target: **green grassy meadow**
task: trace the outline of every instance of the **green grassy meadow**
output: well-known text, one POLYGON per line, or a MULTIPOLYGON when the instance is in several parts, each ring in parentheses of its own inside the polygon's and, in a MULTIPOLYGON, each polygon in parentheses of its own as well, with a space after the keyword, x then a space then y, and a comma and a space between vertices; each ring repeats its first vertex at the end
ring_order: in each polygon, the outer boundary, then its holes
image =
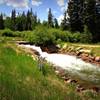
POLYGON ((65 84, 63 80, 58 77, 54 72, 53 67, 46 63, 44 65, 44 70, 45 74, 43 74, 43 72, 39 70, 37 61, 32 59, 33 58, 26 53, 24 51, 23 53, 21 49, 16 46, 14 42, 17 38, 14 39, 10 38, 2 38, 0 42, 0 100, 99 100, 100 96, 98 93, 94 93, 89 90, 85 91, 86 92, 80 93, 76 92, 76 84, 65 84), (12 42, 10 41, 15 40, 12 42))

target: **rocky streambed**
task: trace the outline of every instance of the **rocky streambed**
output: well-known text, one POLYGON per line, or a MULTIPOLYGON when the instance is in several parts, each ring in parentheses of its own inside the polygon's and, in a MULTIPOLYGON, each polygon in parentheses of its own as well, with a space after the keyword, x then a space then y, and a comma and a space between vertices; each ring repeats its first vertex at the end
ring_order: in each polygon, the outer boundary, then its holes
POLYGON ((96 65, 100 67, 100 56, 97 56, 93 55, 93 54, 92 50, 84 48, 85 47, 78 47, 65 45, 62 47, 61 48, 58 44, 57 46, 53 46, 41 47, 41 48, 44 52, 51 53, 65 54, 75 56, 78 58, 80 58, 86 62, 88 62, 96 65))
POLYGON ((99 68, 100 66, 100 56, 97 56, 93 55, 92 51, 88 49, 85 49, 81 47, 74 48, 73 46, 71 47, 63 48, 59 50, 59 53, 61 53, 75 56, 79 58, 80 58, 86 62, 87 62, 97 65, 99 68))
POLYGON ((62 52, 58 54, 59 53, 51 53, 50 50, 48 50, 48 48, 45 49, 45 48, 42 48, 42 49, 40 47, 32 45, 20 45, 21 47, 28 48, 32 50, 34 50, 39 53, 36 53, 43 58, 48 62, 49 62, 54 65, 55 71, 55 73, 61 77, 63 80, 64 78, 64 82, 67 83, 74 83, 72 82, 77 83, 82 85, 78 85, 77 88, 78 92, 79 90, 83 90, 86 88, 92 89, 91 88, 97 91, 100 91, 100 67, 96 66, 98 65, 88 63, 84 61, 79 58, 77 58, 81 55, 74 56, 73 57, 71 53, 70 53, 71 55, 69 55, 66 53, 67 54, 62 54, 62 52), (45 51, 42 51, 43 49, 44 49, 44 50, 45 51), (49 51, 47 52, 46 52, 47 50, 49 51))

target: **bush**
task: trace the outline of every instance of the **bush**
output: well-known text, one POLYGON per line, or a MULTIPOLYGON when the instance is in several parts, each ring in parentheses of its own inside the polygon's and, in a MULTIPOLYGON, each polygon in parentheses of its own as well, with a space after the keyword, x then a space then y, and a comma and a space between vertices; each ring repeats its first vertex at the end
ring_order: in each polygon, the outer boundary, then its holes
POLYGON ((68 36, 69 32, 67 31, 63 31, 59 29, 49 29, 50 34, 53 34, 54 35, 56 40, 57 40, 61 39, 59 40, 69 42, 69 37, 68 36))
POLYGON ((44 45, 42 46, 48 45, 55 44, 55 36, 54 35, 49 33, 47 28, 43 26, 37 26, 34 31, 32 35, 31 33, 28 37, 29 42, 34 44, 37 45, 44 45))
POLYGON ((70 42, 74 42, 75 43, 80 42, 80 39, 81 33, 77 32, 78 33, 70 34, 70 42))
POLYGON ((36 27, 34 31, 25 31, 19 32, 21 31, 16 31, 14 32, 9 29, 1 30, 0 31, 0 35, 2 36, 17 37, 21 37, 26 40, 28 40, 31 44, 42 45, 47 45, 54 44, 61 41, 68 42, 73 42, 78 43, 76 42, 87 43, 91 43, 92 41, 92 35, 89 31, 87 27, 85 25, 84 32, 82 33, 78 33, 80 32, 73 33, 69 31, 63 31, 59 29, 49 28, 48 28, 44 26, 40 25, 36 27))
POLYGON ((15 31, 14 34, 16 37, 21 37, 22 32, 19 31, 15 31))
POLYGON ((1 31, 1 35, 3 36, 14 37, 15 37, 15 36, 13 32, 14 31, 12 31, 9 29, 5 29, 1 31))
POLYGON ((91 43, 92 41, 92 33, 89 31, 87 26, 85 26, 84 29, 84 31, 80 38, 80 42, 85 43, 91 43))

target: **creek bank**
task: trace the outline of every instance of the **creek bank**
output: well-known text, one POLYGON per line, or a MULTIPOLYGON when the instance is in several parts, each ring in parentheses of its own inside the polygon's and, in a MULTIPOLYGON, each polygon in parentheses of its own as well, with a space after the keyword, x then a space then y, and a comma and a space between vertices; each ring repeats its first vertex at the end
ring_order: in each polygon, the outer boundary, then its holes
POLYGON ((100 56, 95 56, 95 55, 92 50, 93 49, 89 49, 84 47, 79 46, 75 46, 71 45, 72 46, 65 44, 61 47, 59 46, 61 45, 58 45, 59 49, 59 53, 62 53, 76 56, 76 57, 80 58, 85 61, 90 63, 95 64, 98 66, 100 66, 100 56))
MULTIPOLYGON (((34 52, 36 53, 37 51, 40 55, 37 54, 37 55, 42 57, 46 59, 46 61, 47 61, 55 65, 54 70, 55 68, 55 73, 59 76, 64 80, 64 83, 70 83, 68 84, 75 83, 77 84, 77 89, 75 90, 79 91, 79 92, 89 88, 90 89, 92 89, 96 91, 97 93, 98 91, 99 93, 100 89, 97 84, 98 84, 99 81, 100 83, 100 78, 97 76, 95 76, 97 72, 98 73, 100 71, 99 68, 91 64, 86 63, 79 59, 73 56, 69 56, 69 55, 54 53, 56 54, 50 54, 46 52, 43 52, 40 47, 29 45, 22 45, 22 47, 28 48, 34 52), (85 87, 84 85, 84 81, 85 82, 88 81, 91 86, 92 87, 87 87, 89 86, 85 87), (83 84, 82 85, 78 85, 80 84, 80 80, 79 80, 80 78, 83 82, 83 84), (66 69, 70 74, 70 76, 67 74, 66 73, 66 69), (71 77, 71 74, 76 76, 74 77, 76 78, 71 77), (89 71, 89 74, 87 74, 87 71, 89 71), (96 83, 93 83, 95 82, 96 80, 96 83), (86 71, 85 73, 83 72, 86 71)), ((87 84, 86 82, 85 84, 87 84)))
POLYGON ((86 49, 82 47, 67 46, 65 44, 61 49, 59 45, 56 46, 52 45, 51 46, 41 47, 42 51, 49 53, 56 53, 60 54, 58 53, 65 54, 73 56, 77 56, 75 57, 80 58, 84 61, 90 63, 95 64, 100 67, 100 56, 94 56, 92 52, 92 50, 86 49))
MULTIPOLYGON (((78 46, 80 47, 70 46, 69 46, 66 44, 61 47, 60 45, 55 45, 41 46, 39 47, 41 48, 43 52, 52 53, 56 53, 60 54, 58 53, 65 54, 66 54, 78 57, 79 58, 80 58, 86 62, 92 63, 93 64, 97 64, 95 65, 100 66, 100 56, 97 56, 93 55, 93 54, 92 50, 88 49, 86 49, 83 47, 78 46)), ((26 45, 30 43, 26 41, 17 41, 16 43, 20 45, 22 44, 26 45)), ((37 54, 38 54, 37 50, 36 53, 37 54)))
POLYGON ((98 56, 93 56, 87 53, 81 52, 82 53, 70 52, 63 52, 63 50, 61 51, 59 51, 59 53, 66 54, 70 55, 75 56, 78 58, 80 58, 84 61, 89 63, 94 64, 100 67, 100 57, 98 56))
MULTIPOLYGON (((44 52, 51 53, 58 53, 59 55, 59 53, 68 55, 75 56, 78 58, 82 59, 84 61, 89 63, 94 64, 100 67, 100 57, 98 56, 94 56, 92 55, 92 51, 87 49, 85 49, 82 47, 77 47, 76 49, 73 47, 67 48, 69 47, 65 48, 59 48, 59 46, 48 46, 46 47, 41 47, 44 52)), ((58 67, 59 68, 55 68, 55 73, 63 79, 65 83, 71 83, 69 84, 76 83, 77 85, 76 90, 78 91, 76 92, 81 92, 87 90, 88 89, 98 92, 100 92, 100 88, 95 86, 87 87, 83 85, 85 84, 82 84, 77 80, 71 77, 69 77, 64 73, 67 72, 62 69, 58 67)))
POLYGON ((57 76, 63 80, 65 84, 75 84, 76 86, 76 91, 79 92, 83 92, 89 90, 91 90, 98 93, 100 92, 100 87, 92 86, 88 86, 84 85, 81 81, 80 83, 80 80, 74 78, 67 74, 66 75, 66 71, 63 69, 59 67, 55 67, 57 66, 53 67, 57 76))

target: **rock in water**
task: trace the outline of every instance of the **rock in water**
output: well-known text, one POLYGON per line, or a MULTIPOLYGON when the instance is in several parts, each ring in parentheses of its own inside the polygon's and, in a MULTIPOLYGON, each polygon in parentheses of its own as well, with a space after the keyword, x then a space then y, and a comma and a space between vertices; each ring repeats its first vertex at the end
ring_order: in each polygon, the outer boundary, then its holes
POLYGON ((98 62, 100 61, 100 57, 95 57, 95 61, 98 62))

